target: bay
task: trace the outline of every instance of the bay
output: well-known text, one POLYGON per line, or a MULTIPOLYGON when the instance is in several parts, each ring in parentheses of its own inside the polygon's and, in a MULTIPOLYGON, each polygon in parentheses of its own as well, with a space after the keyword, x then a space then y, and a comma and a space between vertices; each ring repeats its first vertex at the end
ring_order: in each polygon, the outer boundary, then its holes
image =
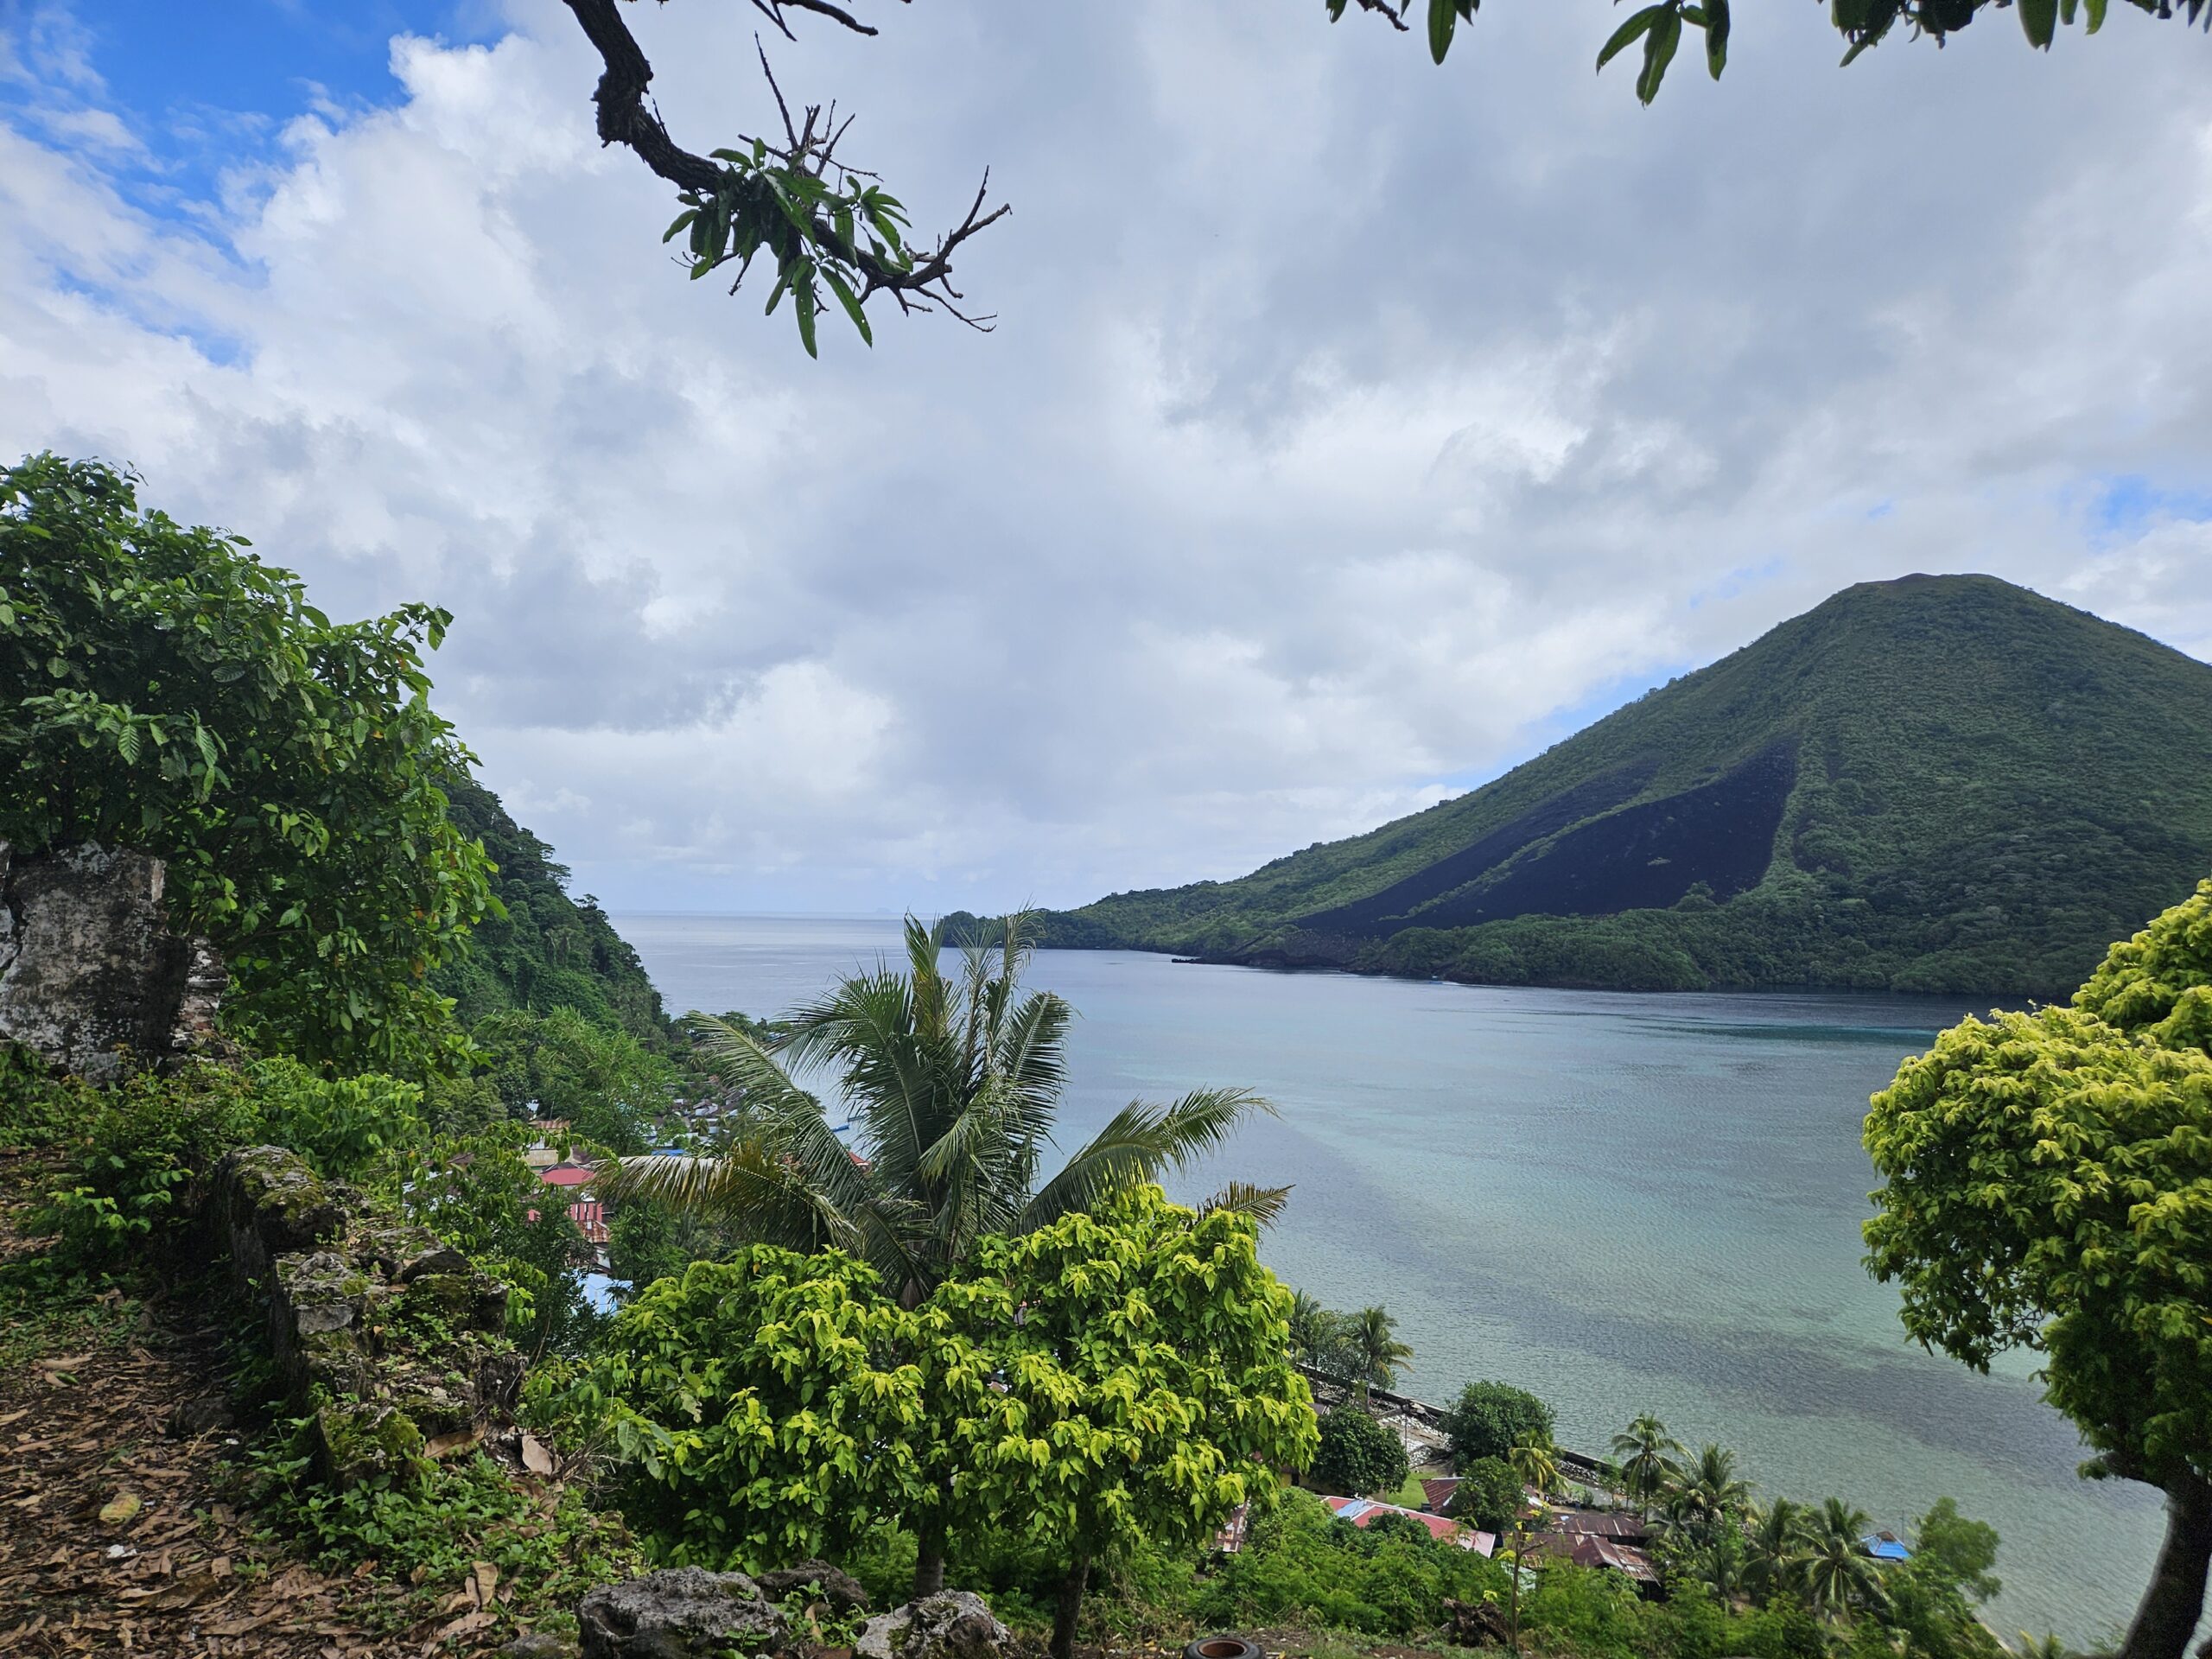
MULTIPOLYGON (((2158 1495, 2137 1484, 2078 1479, 2083 1449, 2069 1423, 2042 1403, 2023 1356, 1984 1377, 1908 1344, 1897 1323, 1896 1294, 1863 1273, 1859 1229, 1873 1177, 1858 1139, 1868 1095, 1974 1004, 1935 999, 1821 995, 1636 995, 1478 987, 1184 964, 1142 952, 1044 951, 1030 975, 1076 1007, 1063 1140, 1077 1146, 1130 1098, 1166 1098, 1203 1084, 1249 1085, 1275 1103, 1175 1193, 1193 1199, 1235 1177, 1295 1189, 1262 1252, 1280 1276, 1338 1308, 1384 1304, 1416 1352, 1405 1390, 1444 1403, 1470 1378, 1495 1377, 1535 1389, 1557 1409, 1561 1443, 1598 1455, 1630 1416, 1655 1410, 1685 1442, 1726 1444, 1766 1495, 1845 1497, 1901 1532, 1942 1495, 1999 1529, 2003 1592, 1986 1616, 2001 1632, 2052 1630, 2077 1648, 2114 1642, 2146 1580, 2163 1528, 2158 1495)), ((898 922, 888 918, 632 915, 616 918, 671 1008, 774 1014, 817 994, 840 973, 900 956, 898 922)))

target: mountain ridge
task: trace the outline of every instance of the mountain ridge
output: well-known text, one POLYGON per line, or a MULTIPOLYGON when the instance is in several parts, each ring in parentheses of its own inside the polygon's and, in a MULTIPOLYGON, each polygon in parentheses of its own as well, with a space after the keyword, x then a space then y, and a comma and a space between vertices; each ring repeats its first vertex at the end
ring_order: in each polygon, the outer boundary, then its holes
MULTIPOLYGON (((1711 664, 1653 690, 1481 787, 1366 833, 1285 855, 1237 880, 1117 894, 1042 918, 1040 944, 1146 949, 1254 965, 1327 967, 1475 981, 1644 989, 1817 988, 2050 995, 2071 988, 2113 938, 2128 935, 2212 869, 2212 667, 2132 631, 1988 575, 1912 575, 1851 586, 1711 664)), ((954 934, 976 925, 964 912, 947 918, 954 934)))

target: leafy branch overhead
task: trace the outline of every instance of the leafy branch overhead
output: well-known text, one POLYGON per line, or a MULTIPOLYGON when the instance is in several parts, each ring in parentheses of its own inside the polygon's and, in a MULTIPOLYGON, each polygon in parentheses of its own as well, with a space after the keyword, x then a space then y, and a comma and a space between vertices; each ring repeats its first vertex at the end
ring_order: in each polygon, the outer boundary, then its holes
MULTIPOLYGON (((677 187, 683 209, 663 239, 684 238, 680 253, 694 280, 733 265, 732 294, 763 255, 774 265, 766 311, 772 315, 788 295, 802 343, 810 356, 817 353, 817 320, 833 301, 871 344, 867 302, 887 292, 904 313, 940 311, 986 333, 995 319, 972 312, 952 280, 954 254, 970 238, 1011 211, 1008 204, 988 207, 988 170, 961 221, 925 250, 913 244, 904 207, 874 173, 852 166, 837 154, 852 119, 838 120, 835 106, 808 105, 795 121, 762 52, 761 65, 780 117, 781 139, 742 136, 738 144, 701 156, 676 145, 647 93, 653 71, 620 13, 620 0, 565 0, 605 65, 594 99, 601 143, 631 147, 656 175, 677 187)), ((874 35, 877 30, 827 0, 754 0, 755 5, 786 38, 792 38, 784 13, 795 10, 823 16, 857 34, 874 35)))
MULTIPOLYGON (((2016 9, 2030 44, 2048 50, 2059 28, 2082 22, 2088 34, 2102 27, 2109 0, 1828 0, 1834 26, 1846 41, 1845 66, 1904 24, 1915 38, 1929 36, 1941 44, 1949 35, 1965 28, 1985 9, 2016 9)), ((1688 28, 1702 32, 1708 73, 1717 80, 1726 67, 1731 27, 1731 0, 1657 0, 1630 13, 1607 40, 1596 59, 1599 70, 1639 41, 1643 50, 1635 89, 1641 103, 1651 104, 1688 28)), ((1433 60, 1443 63, 1459 22, 1471 20, 1481 0, 1425 0, 1427 40, 1433 60)), ((1410 31, 1417 0, 1325 0, 1332 22, 1339 19, 1350 7, 1381 16, 1399 31, 1410 31)), ((2178 0, 2178 8, 2190 22, 2212 26, 2212 0, 2178 0)), ((2163 19, 2175 16, 2177 0, 2125 0, 2141 10, 2163 19)))

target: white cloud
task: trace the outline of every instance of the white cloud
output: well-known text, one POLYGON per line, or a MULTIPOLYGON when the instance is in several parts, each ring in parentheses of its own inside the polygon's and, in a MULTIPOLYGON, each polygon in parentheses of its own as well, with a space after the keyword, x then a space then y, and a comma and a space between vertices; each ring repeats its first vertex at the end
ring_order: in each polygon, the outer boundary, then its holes
MULTIPOLYGON (((2204 40, 2130 16, 2047 58, 1986 29, 1938 54, 1897 42, 1842 74, 1815 7, 1763 15, 1717 88, 1685 72, 1643 112, 1618 74, 1589 76, 1589 16, 1568 7, 1487 10, 1442 73, 1389 32, 1259 1, 1001 14, 948 0, 863 43, 817 34, 776 54, 786 89, 857 106, 855 154, 880 160, 925 226, 957 212, 984 162, 1018 207, 962 267, 999 333, 884 317, 873 353, 832 327, 818 365, 751 298, 683 282, 658 245, 668 193, 590 126, 595 60, 559 9, 520 8, 495 46, 394 41, 388 108, 325 99, 200 202, 159 203, 130 184, 164 137, 115 110, 66 13, 0 39, 0 79, 56 67, 0 127, 0 448, 52 447, 133 461, 171 512, 238 527, 341 613, 427 597, 456 611, 439 694, 521 816, 615 902, 854 906, 1076 902, 1106 889, 1222 875, 1414 808, 1556 737, 1565 711, 1719 655, 1849 582, 1920 569, 1991 569, 2212 656, 2212 531, 2177 508, 2101 524, 2089 507, 2108 479, 2140 475, 2171 502, 2212 489, 2212 128, 2195 95, 2204 40)), ((749 24, 719 8, 639 14, 662 108, 681 138, 705 148, 758 124, 749 24)))

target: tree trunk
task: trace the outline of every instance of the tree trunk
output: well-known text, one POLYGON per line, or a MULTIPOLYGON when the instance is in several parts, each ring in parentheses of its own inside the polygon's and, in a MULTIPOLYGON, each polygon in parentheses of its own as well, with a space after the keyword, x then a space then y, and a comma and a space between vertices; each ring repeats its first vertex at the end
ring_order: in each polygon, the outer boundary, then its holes
POLYGON ((1077 1625, 1091 1561, 1087 1554, 1077 1555, 1058 1590, 1050 1649, 1051 1659, 1071 1659, 1077 1625))
POLYGON ((2188 1644, 2202 1614, 2208 1571, 2212 1569, 2212 1481, 2186 1477, 2167 1492, 2168 1529, 2155 1569, 2120 1653, 2119 1659, 2184 1659, 2188 1644))
POLYGON ((941 1592, 944 1589, 945 1564, 945 1529, 940 1522, 923 1526, 918 1534, 917 1560, 912 1582, 912 1597, 916 1600, 941 1592))

